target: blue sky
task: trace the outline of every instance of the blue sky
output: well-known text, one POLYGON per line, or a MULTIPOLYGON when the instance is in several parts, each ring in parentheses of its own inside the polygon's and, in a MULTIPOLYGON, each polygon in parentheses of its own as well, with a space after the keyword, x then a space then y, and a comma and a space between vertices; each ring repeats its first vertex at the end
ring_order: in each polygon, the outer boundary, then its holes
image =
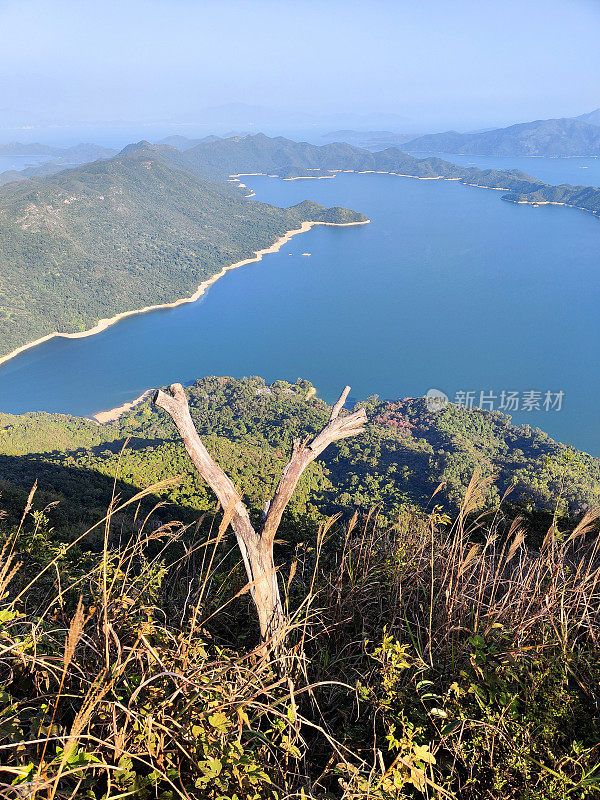
POLYGON ((342 2, 335 0, 221 1, 161 0, 128 1, 0 0, 0 127, 24 124, 164 120, 194 123, 202 120, 205 108, 238 102, 277 110, 321 115, 380 112, 399 115, 398 126, 411 130, 470 129, 546 117, 576 115, 600 106, 600 0, 433 0, 342 2))

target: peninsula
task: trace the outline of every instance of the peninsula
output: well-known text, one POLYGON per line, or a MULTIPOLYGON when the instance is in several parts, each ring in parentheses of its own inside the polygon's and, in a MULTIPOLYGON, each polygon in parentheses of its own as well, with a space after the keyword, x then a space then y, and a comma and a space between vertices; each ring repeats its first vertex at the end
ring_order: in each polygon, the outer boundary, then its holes
POLYGON ((0 359, 5 360, 25 348, 56 335, 84 336, 101 331, 125 315, 196 300, 216 278, 229 269, 253 261, 281 246, 292 235, 308 230, 312 224, 365 224, 366 216, 343 208, 329 208, 307 201, 286 209, 246 200, 234 185, 200 178, 160 157, 154 149, 144 147, 131 149, 115 158, 99 161, 37 180, 8 185, 0 189, 0 234, 4 240, 0 259, 0 322, 3 334, 0 343, 0 359))
POLYGON ((239 191, 242 175, 264 174, 286 180, 333 178, 340 172, 383 173, 426 180, 446 180, 503 191, 503 199, 516 203, 569 205, 600 216, 600 190, 592 187, 550 186, 518 170, 497 171, 461 167, 438 158, 418 159, 394 147, 374 153, 342 142, 318 146, 260 134, 226 139, 209 137, 186 149, 143 142, 128 146, 116 156, 52 174, 0 187, 0 234, 4 243, 0 257, 0 363, 53 336, 84 336, 97 333, 127 315, 193 301, 229 269, 254 261, 314 224, 348 225, 368 222, 363 214, 338 207, 328 209, 308 200, 286 209, 251 200, 239 191))

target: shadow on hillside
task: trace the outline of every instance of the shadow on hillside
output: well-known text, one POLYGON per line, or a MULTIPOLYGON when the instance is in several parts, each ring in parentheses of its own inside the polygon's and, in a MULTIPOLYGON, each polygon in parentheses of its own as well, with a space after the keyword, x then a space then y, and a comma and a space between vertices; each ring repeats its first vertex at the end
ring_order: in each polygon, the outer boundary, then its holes
MULTIPOLYGON (((105 515, 114 493, 123 501, 132 497, 143 488, 105 475, 93 469, 49 463, 47 453, 44 457, 36 455, 12 456, 0 455, 0 509, 6 512, 9 524, 17 524, 21 518, 32 486, 37 480, 37 489, 33 506, 33 510, 42 510, 51 504, 46 513, 51 526, 64 533, 66 538, 79 534, 102 519, 105 515)), ((154 524, 177 520, 188 523, 198 518, 198 512, 194 509, 169 502, 165 508, 161 508, 155 519, 154 524)), ((142 500, 144 516, 160 501, 164 501, 164 497, 150 495, 142 500)), ((127 513, 128 517, 133 515, 136 506, 132 505, 127 513)))

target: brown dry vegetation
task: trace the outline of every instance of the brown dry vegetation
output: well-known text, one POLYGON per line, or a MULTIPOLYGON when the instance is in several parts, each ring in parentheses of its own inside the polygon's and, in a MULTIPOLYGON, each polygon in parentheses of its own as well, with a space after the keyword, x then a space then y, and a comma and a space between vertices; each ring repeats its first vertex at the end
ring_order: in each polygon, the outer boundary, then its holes
POLYGON ((105 519, 78 542, 56 548, 44 514, 26 509, 19 528, 4 527, 0 575, 0 795, 9 798, 349 798, 437 797, 562 799, 598 796, 600 571, 597 512, 590 512, 570 531, 553 526, 539 549, 530 549, 519 520, 477 516, 478 501, 487 486, 474 479, 453 523, 436 508, 429 514, 405 511, 393 525, 379 519, 376 508, 367 517, 333 518, 322 525, 316 541, 296 544, 290 562, 278 572, 289 616, 285 650, 276 664, 260 649, 245 580, 233 539, 219 513, 202 519, 193 527, 152 524, 157 512, 146 505, 156 486, 123 503, 115 496, 105 519), (100 552, 85 550, 86 537, 102 532, 100 552))

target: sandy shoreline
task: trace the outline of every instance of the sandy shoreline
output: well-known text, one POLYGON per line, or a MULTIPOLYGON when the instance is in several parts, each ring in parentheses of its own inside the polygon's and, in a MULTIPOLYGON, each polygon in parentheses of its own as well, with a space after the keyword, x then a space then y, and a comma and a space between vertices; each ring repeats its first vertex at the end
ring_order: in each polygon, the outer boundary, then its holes
POLYGON ((516 204, 530 205, 536 207, 547 205, 562 206, 571 208, 589 213, 600 219, 600 213, 588 208, 568 203, 555 201, 533 200, 514 200, 510 199, 507 201, 516 204))
MULTIPOLYGON (((452 182, 457 182, 463 180, 459 177, 433 176, 420 176, 382 170, 350 170, 332 169, 326 171, 334 174, 303 176, 283 178, 284 181, 329 179, 334 178, 339 174, 383 174, 425 181, 435 181, 440 180, 452 182)), ((234 175, 230 175, 229 182, 237 183, 239 188, 249 188, 240 181, 240 177, 248 175, 275 178, 281 177, 277 175, 269 175, 266 173, 241 173, 234 175)), ((496 187, 471 183, 463 183, 463 185, 473 187, 507 192, 512 190, 504 187, 496 187)))
POLYGON ((105 411, 100 411, 90 417, 92 419, 100 424, 105 424, 117 420, 120 416, 143 402, 151 396, 155 390, 149 389, 145 391, 138 397, 131 401, 123 403, 121 406, 105 411))
POLYGON ((332 179, 336 175, 321 175, 319 176, 297 176, 293 177, 283 178, 284 181, 309 180, 332 179))
POLYGON ((206 290, 229 271, 251 263, 259 262, 264 255, 276 252, 294 236, 306 232, 316 225, 322 225, 338 227, 345 227, 368 224, 368 220, 345 223, 335 223, 315 221, 303 222, 300 228, 288 231, 270 246, 255 252, 254 256, 224 267, 219 272, 202 282, 190 297, 181 298, 176 301, 153 305, 120 313, 110 318, 102 319, 93 327, 81 332, 65 333, 53 332, 17 348, 7 355, 0 357, 0 366, 27 350, 35 347, 54 338, 62 338, 73 339, 86 338, 101 332, 123 319, 132 316, 162 309, 174 308, 187 303, 192 303, 196 301, 204 294, 206 290))

